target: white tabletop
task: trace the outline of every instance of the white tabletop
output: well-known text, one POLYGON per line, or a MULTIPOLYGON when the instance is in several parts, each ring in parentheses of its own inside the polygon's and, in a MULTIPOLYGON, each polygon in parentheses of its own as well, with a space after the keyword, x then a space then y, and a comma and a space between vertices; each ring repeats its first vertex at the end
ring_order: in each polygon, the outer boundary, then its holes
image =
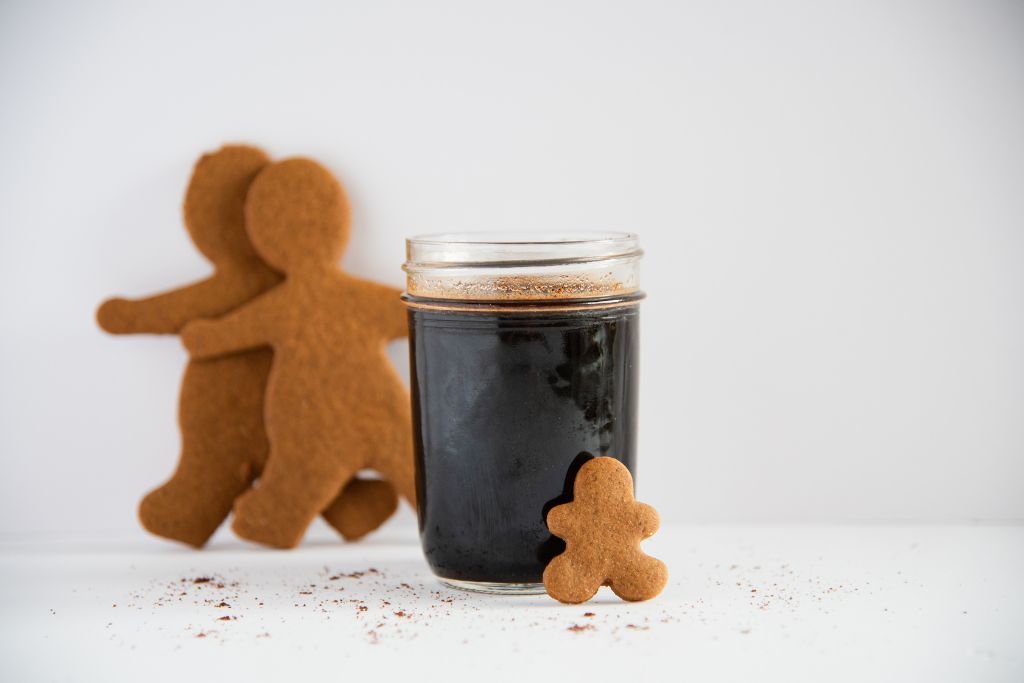
POLYGON ((299 550, 268 551, 236 541, 225 530, 206 551, 198 552, 142 536, 106 541, 6 539, 0 549, 0 679, 13 681, 356 680, 354 676, 374 676, 378 680, 532 680, 821 681, 1024 681, 1024 526, 668 526, 644 546, 668 564, 672 580, 663 594, 652 602, 626 605, 605 589, 589 604, 564 607, 546 596, 494 597, 446 590, 434 581, 422 558, 410 514, 404 514, 365 542, 343 545, 318 527, 299 550))

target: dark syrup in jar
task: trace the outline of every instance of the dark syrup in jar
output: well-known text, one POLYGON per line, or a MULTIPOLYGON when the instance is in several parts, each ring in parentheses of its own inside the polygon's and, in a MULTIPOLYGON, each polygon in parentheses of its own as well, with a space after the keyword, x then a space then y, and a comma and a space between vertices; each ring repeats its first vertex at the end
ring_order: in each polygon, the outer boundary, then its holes
POLYGON ((452 306, 447 302, 410 298, 410 350, 419 527, 426 558, 437 576, 473 582, 537 583, 547 562, 565 548, 563 542, 549 534, 543 518, 551 506, 571 500, 571 482, 582 463, 592 456, 614 456, 634 471, 638 376, 638 307, 635 299, 567 305, 534 305, 519 313, 510 305, 497 312, 484 305, 452 306), (437 305, 433 308, 418 307, 416 303, 437 305))

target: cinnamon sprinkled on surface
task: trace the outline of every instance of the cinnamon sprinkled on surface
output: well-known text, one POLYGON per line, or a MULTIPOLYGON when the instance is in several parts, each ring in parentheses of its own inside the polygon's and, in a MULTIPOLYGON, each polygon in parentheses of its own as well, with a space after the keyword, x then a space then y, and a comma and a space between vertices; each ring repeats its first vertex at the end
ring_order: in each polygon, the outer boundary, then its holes
POLYGON ((749 610, 742 622, 725 625, 738 639, 760 626, 759 614, 783 610, 794 614, 809 609, 827 612, 835 602, 874 589, 869 585, 854 587, 847 581, 830 581, 814 575, 798 574, 787 564, 769 566, 733 564, 703 565, 696 559, 691 567, 684 599, 661 599, 635 606, 615 600, 605 588, 588 606, 564 607, 544 596, 487 596, 441 588, 422 568, 399 570, 362 569, 357 567, 269 570, 224 569, 224 574, 191 571, 164 579, 152 579, 126 591, 126 597, 103 603, 111 606, 106 633, 123 642, 133 634, 117 630, 141 610, 173 609, 191 622, 156 618, 146 620, 137 628, 161 631, 161 636, 182 639, 175 647, 206 647, 234 640, 294 636, 293 624, 315 620, 331 626, 340 621, 366 643, 388 647, 422 637, 440 638, 453 625, 460 631, 450 642, 469 646, 491 638, 515 637, 517 633, 540 630, 552 639, 577 637, 595 643, 598 634, 612 642, 630 643, 659 634, 683 622, 691 626, 714 625, 721 620, 720 612, 704 600, 738 600, 749 610))

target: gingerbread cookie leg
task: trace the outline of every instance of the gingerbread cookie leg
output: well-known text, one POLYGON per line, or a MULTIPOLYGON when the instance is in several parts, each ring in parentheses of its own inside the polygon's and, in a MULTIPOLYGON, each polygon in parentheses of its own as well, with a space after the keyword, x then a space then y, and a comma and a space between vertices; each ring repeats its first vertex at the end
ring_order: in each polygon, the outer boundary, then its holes
POLYGON ((394 488, 387 481, 368 479, 362 479, 357 477, 349 481, 340 493, 322 513, 323 518, 348 541, 358 540, 379 527, 394 513, 398 504, 398 499, 394 488))
POLYGON ((140 504, 139 517, 144 527, 152 533, 198 547, 204 545, 230 512, 234 499, 249 486, 265 459, 268 446, 263 427, 263 395, 267 373, 271 362, 271 351, 261 351, 205 361, 192 361, 188 366, 183 380, 179 406, 179 418, 182 436, 182 451, 178 467, 170 480, 146 496, 140 504))
POLYGON ((574 562, 573 557, 563 554, 554 558, 545 569, 542 580, 549 593, 560 601, 569 604, 577 604, 585 602, 592 598, 603 584, 603 567, 592 566, 587 563, 574 562))
POLYGON ((410 428, 411 418, 408 398, 403 396, 402 405, 396 409, 398 415, 388 432, 388 439, 384 441, 381 449, 371 460, 373 465, 405 500, 415 509, 416 505, 416 492, 413 459, 413 450, 412 433, 410 428))
POLYGON ((415 506, 415 486, 411 463, 413 451, 411 429, 402 429, 402 425, 410 424, 409 403, 405 394, 399 389, 391 411, 397 416, 394 423, 387 421, 375 439, 345 438, 345 452, 351 462, 366 462, 384 477, 384 481, 354 479, 347 484, 340 495, 323 512, 324 518, 347 540, 356 540, 383 524, 394 512, 398 503, 396 492, 415 506))
POLYGON ((663 562, 647 555, 640 557, 634 558, 622 563, 623 569, 618 572, 615 577, 609 580, 608 584, 614 593, 624 600, 629 601, 641 601, 648 600, 658 595, 664 588, 668 579, 667 569, 663 562))
MULTIPOLYGON (((284 448, 274 445, 258 487, 243 494, 235 503, 232 529, 242 538, 274 547, 283 548, 295 547, 314 518, 326 508, 342 489, 343 485, 355 475, 355 468, 339 462, 310 460, 301 448, 284 448)), ((285 439, 287 443, 298 444, 294 439, 285 439)), ((300 436, 306 430, 298 429, 300 436)))

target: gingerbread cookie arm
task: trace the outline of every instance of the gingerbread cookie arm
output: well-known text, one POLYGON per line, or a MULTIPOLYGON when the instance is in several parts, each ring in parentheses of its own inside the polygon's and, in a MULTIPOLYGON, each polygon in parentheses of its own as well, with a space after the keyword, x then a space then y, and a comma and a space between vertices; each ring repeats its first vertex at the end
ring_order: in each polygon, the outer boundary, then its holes
POLYGON ((634 520, 635 526, 641 531, 641 538, 645 539, 653 535, 660 528, 660 518, 655 508, 645 503, 636 503, 636 507, 634 510, 634 520))
POLYGON ((362 294, 372 308, 372 316, 367 316, 368 319, 375 320, 380 327, 385 339, 392 340, 408 336, 408 323, 406 307, 400 299, 401 290, 370 282, 363 282, 364 290, 362 294))
POLYGON ((571 513, 570 504, 563 504, 550 509, 546 517, 546 523, 550 532, 554 535, 564 539, 570 531, 571 523, 570 519, 571 513))
POLYGON ((106 301, 98 308, 96 316, 99 327, 112 334, 177 334, 189 320, 215 315, 224 309, 223 296, 225 290, 221 287, 217 275, 191 285, 137 300, 114 298, 106 301))
POLYGON ((193 357, 201 359, 223 355, 243 350, 271 344, 277 316, 276 296, 279 292, 279 288, 275 288, 224 317, 214 320, 196 320, 186 325, 181 334, 183 344, 193 357))

